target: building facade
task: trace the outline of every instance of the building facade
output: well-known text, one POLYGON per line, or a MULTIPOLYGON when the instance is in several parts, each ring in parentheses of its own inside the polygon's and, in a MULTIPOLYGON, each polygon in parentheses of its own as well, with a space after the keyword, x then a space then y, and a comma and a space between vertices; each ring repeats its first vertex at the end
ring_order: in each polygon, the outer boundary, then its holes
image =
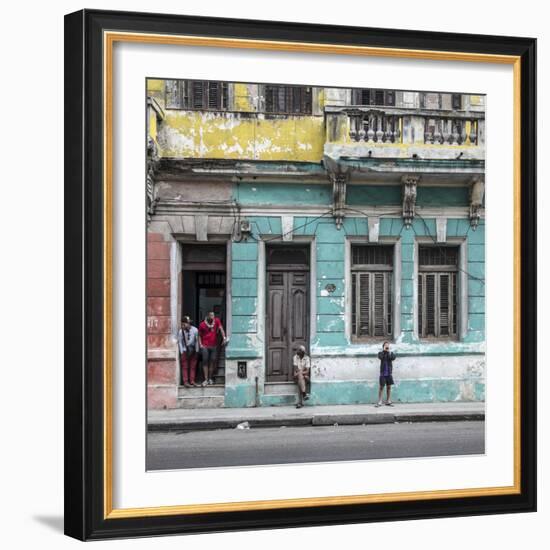
POLYGON ((245 407, 290 404, 297 400, 290 362, 295 349, 303 343, 312 357, 311 404, 374 403, 377 395, 379 362, 376 355, 386 339, 397 354, 395 402, 484 401, 485 389, 485 230, 484 192, 485 150, 485 97, 465 94, 150 79, 147 85, 147 180, 148 236, 147 261, 148 403, 150 408, 203 407, 245 407), (202 388, 182 388, 175 336, 183 315, 190 315, 196 324, 212 309, 222 318, 230 341, 221 351, 215 385, 202 388))

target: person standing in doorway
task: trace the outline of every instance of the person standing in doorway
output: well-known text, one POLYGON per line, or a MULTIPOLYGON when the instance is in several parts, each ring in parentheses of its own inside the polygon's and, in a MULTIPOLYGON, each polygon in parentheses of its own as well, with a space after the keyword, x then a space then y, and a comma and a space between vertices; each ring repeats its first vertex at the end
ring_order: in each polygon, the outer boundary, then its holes
POLYGON ((204 376, 204 380, 201 386, 212 385, 214 373, 216 367, 218 350, 218 335, 221 333, 223 346, 227 341, 226 335, 221 322, 219 318, 216 318, 214 312, 209 312, 204 320, 200 323, 198 331, 199 335, 199 342, 202 358, 202 367, 204 376))
POLYGON ((182 378, 184 387, 188 387, 195 386, 196 370, 198 358, 199 346, 198 329, 192 325, 191 320, 188 316, 184 316, 181 323, 181 327, 178 333, 178 345, 180 354, 182 378))
POLYGON ((309 356, 307 355, 305 346, 301 345, 297 351, 293 358, 293 374, 298 386, 298 395, 299 393, 297 408, 301 408, 304 404, 304 400, 308 400, 309 396, 306 390, 306 385, 310 378, 310 374, 311 364, 309 356))
POLYGON ((378 357, 380 360, 379 385, 378 401, 375 407, 380 407, 382 404, 382 395, 385 386, 386 388, 386 406, 393 406, 391 399, 391 388, 394 384, 393 375, 393 362, 396 358, 396 354, 390 351, 390 346, 389 342, 384 342, 382 351, 378 353, 378 357))

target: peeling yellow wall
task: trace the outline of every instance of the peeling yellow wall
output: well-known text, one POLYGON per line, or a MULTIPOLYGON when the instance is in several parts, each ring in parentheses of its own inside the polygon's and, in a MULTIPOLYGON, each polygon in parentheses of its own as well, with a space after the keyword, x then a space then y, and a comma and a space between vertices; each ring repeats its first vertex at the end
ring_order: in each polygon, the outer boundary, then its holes
POLYGON ((158 141, 158 131, 157 116, 155 111, 151 108, 150 107, 148 111, 149 123, 149 135, 156 141, 158 141))
POLYGON ((233 85, 234 103, 234 110, 244 112, 250 112, 254 111, 254 99, 251 93, 251 86, 246 84, 236 83, 233 85))
POLYGON ((285 160, 319 162, 323 156, 324 134, 324 117, 308 116, 278 116, 253 113, 248 114, 173 110, 167 110, 158 137, 161 155, 167 157, 187 157, 230 159, 285 160))
POLYGON ((164 106, 164 85, 165 81, 156 79, 147 79, 147 96, 154 97, 161 106, 164 106))

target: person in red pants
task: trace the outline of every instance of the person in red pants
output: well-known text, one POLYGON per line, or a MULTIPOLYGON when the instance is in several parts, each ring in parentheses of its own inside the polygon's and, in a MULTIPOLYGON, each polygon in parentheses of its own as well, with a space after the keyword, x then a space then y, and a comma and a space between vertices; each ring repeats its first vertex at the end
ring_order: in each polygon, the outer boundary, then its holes
POLYGON ((196 385, 195 382, 199 348, 198 329, 191 324, 191 320, 188 316, 184 316, 182 320, 181 327, 178 333, 178 344, 181 360, 181 368, 184 387, 188 388, 196 385))

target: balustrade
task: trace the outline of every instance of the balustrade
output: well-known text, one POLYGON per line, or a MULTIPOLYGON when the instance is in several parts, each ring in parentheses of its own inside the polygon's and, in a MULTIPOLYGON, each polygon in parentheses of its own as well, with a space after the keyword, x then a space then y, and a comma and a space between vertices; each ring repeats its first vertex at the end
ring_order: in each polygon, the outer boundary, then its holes
POLYGON ((374 109, 370 107, 364 109, 356 107, 348 108, 329 107, 328 116, 336 115, 338 116, 347 115, 349 132, 349 138, 354 142, 378 144, 418 143, 418 137, 424 144, 445 146, 468 145, 475 146, 480 145, 480 122, 484 118, 477 113, 471 113, 452 111, 434 113, 427 110, 410 110, 395 108, 374 109))
POLYGON ((401 134, 401 117, 392 114, 388 115, 383 112, 369 112, 349 116, 350 132, 350 136, 353 141, 372 143, 396 143, 400 142, 401 134))
POLYGON ((478 125, 476 120, 469 120, 464 118, 442 117, 425 117, 424 143, 428 144, 455 145, 461 145, 465 144, 478 145, 478 125))

